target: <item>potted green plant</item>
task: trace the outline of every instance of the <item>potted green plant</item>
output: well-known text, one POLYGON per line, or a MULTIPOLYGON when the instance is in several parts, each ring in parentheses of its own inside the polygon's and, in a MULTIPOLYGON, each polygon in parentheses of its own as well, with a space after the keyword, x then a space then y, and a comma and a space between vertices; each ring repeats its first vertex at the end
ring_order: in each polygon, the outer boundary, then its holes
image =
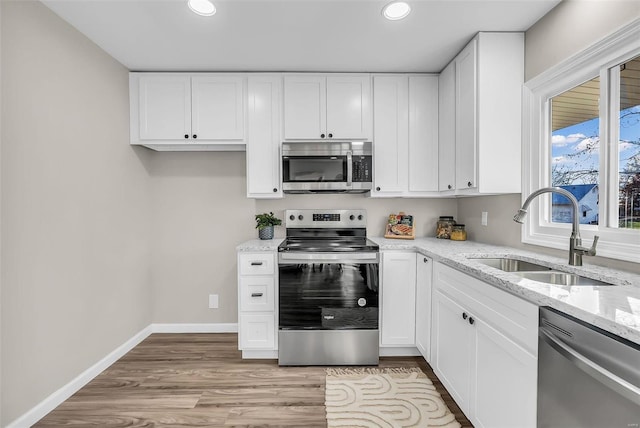
POLYGON ((263 240, 273 239, 274 233, 274 226, 278 226, 282 224, 282 221, 276 217, 273 212, 268 213, 258 214, 255 217, 257 223, 256 227, 259 232, 259 238, 263 240))

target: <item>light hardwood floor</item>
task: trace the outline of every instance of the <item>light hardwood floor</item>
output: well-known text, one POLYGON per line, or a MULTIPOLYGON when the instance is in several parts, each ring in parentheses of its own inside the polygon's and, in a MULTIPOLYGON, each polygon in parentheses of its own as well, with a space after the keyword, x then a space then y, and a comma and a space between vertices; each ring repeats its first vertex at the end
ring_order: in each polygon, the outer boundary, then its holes
MULTIPOLYGON (((243 360, 237 349, 237 334, 153 334, 41 420, 35 427, 91 426, 110 427, 147 427, 170 426, 193 427, 326 427, 324 400, 325 372, 323 367, 279 367, 276 360, 243 360)), ((431 379, 449 407, 463 427, 472 427, 422 358, 405 357, 401 358, 381 358, 379 367, 420 367, 431 379)))

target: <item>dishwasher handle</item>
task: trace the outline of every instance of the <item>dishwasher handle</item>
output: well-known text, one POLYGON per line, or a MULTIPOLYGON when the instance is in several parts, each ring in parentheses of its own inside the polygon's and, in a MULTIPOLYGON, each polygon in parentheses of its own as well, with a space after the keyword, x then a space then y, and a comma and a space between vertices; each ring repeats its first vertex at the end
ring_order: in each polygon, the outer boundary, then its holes
POLYGON ((539 331, 541 339, 568 360, 574 365, 593 378, 636 404, 640 405, 640 388, 637 387, 586 357, 557 338, 550 332, 541 327, 539 331))

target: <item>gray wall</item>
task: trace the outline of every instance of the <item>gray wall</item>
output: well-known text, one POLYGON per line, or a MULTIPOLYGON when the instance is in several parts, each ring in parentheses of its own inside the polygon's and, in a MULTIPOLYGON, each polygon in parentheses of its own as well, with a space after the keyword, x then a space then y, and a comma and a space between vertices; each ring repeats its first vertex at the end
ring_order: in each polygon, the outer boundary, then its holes
POLYGON ((148 157, 147 150, 130 148, 128 132, 128 70, 37 1, 1 1, 2 100, 1 170, 2 240, 1 268, 2 300, 2 426, 27 411, 146 327, 151 321, 149 251, 150 181, 145 165, 148 157))
MULTIPOLYGON (((565 0, 528 30, 525 39, 525 74, 527 80, 582 50, 623 26, 640 17, 640 1, 634 0, 565 0)), ((568 252, 521 244, 520 226, 510 220, 521 204, 521 195, 512 195, 468 198, 458 199, 458 212, 461 221, 467 224, 470 238, 484 242, 524 248, 534 251, 565 257, 568 252), (489 221, 486 227, 480 225, 481 214, 484 210, 489 213, 489 221)), ((640 273, 640 265, 598 257, 589 257, 587 262, 640 273)))
MULTIPOLYGON (((425 200, 391 199, 378 200, 359 195, 287 195, 281 200, 255 200, 246 198, 245 153, 153 153, 150 172, 152 185, 152 239, 153 323, 237 323, 237 283, 235 247, 242 242, 257 238, 254 214, 273 211, 279 218, 284 219, 284 210, 290 208, 365 208, 371 221, 368 234, 380 236, 384 234, 384 225, 389 214, 403 210, 415 216, 418 236, 433 235, 437 217, 444 214, 456 215, 456 201, 452 199, 425 200), (219 309, 208 309, 208 294, 219 294, 219 309)), ((276 227, 276 237, 284 237, 284 227, 276 227)))

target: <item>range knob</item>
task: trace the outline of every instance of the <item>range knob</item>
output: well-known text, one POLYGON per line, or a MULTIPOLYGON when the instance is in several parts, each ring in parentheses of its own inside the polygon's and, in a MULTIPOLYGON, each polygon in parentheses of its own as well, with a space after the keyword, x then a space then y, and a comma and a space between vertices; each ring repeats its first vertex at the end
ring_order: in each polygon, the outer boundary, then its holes
POLYGON ((290 215, 289 218, 291 221, 295 220, 295 216, 294 215, 290 215))
POLYGON ((363 220, 363 215, 358 215, 358 220, 363 220))
POLYGON ((353 221, 355 218, 355 217, 353 214, 349 216, 349 219, 353 221))
POLYGON ((303 215, 299 215, 298 217, 298 221, 299 219, 300 221, 303 220, 304 216, 303 218, 303 215))

